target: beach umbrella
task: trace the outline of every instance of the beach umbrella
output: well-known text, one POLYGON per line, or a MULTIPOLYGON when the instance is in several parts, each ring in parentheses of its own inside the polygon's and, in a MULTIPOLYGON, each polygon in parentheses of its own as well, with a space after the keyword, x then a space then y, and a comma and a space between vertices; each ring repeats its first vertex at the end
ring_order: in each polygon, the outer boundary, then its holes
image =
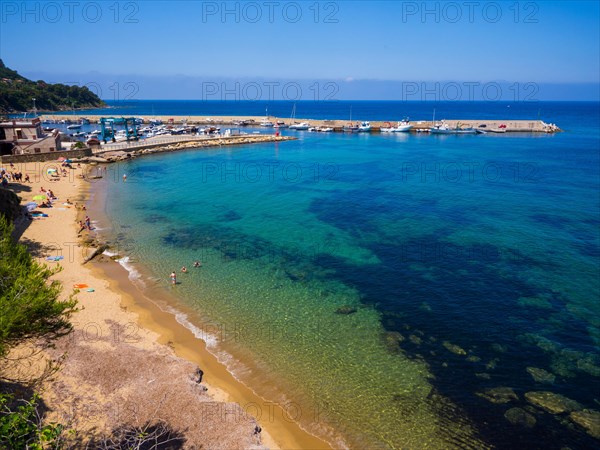
POLYGON ((46 195, 39 194, 41 195, 37 195, 33 197, 33 200, 42 200, 42 201, 47 199, 46 195))
POLYGON ((67 159, 63 162, 70 163, 73 161, 69 159, 67 159))
POLYGON ((61 162, 65 161, 66 159, 66 158, 61 156, 61 157, 58 158, 58 161, 61 162))
POLYGON ((47 174, 56 173, 57 171, 57 169, 53 168, 48 168, 47 170, 47 174))
POLYGON ((27 210, 28 211, 30 212, 36 209, 38 205, 38 204, 34 202, 30 202, 25 205, 25 206, 27 210))

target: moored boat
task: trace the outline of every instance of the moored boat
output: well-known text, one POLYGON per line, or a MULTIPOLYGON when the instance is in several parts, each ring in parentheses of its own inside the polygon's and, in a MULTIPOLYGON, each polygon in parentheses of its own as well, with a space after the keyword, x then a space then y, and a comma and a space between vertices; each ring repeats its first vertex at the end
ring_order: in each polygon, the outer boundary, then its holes
POLYGON ((306 122, 302 122, 300 123, 295 123, 289 126, 289 129, 297 130, 301 130, 305 131, 309 129, 310 128, 310 124, 306 122))
POLYGON ((460 123, 454 128, 449 127, 443 119, 440 124, 436 124, 429 130, 431 134, 452 134, 456 135, 461 134, 478 134, 477 130, 471 127, 465 128, 460 128, 460 123))
POLYGON ((359 127, 358 125, 358 132, 370 132, 372 128, 369 121, 364 121, 362 122, 361 123, 359 127))

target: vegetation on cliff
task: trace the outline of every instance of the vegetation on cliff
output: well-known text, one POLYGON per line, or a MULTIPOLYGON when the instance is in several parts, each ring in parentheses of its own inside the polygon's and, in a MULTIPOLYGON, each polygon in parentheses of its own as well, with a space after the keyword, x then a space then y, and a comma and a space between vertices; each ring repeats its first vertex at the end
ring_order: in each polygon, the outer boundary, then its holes
POLYGON ((104 106, 104 102, 95 94, 86 87, 70 86, 62 84, 50 84, 41 80, 32 81, 20 75, 15 71, 5 66, 0 58, 0 114, 13 113, 28 111, 33 108, 33 98, 37 109, 50 111, 63 110, 75 108, 92 108, 104 106))

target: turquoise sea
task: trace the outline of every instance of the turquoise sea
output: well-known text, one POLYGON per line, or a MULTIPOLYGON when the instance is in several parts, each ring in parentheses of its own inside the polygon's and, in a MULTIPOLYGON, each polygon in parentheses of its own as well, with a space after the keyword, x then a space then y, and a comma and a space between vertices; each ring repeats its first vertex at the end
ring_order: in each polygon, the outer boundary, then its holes
MULTIPOLYGON (((553 112, 544 118, 567 131, 552 135, 508 134, 503 135, 449 136, 284 132, 299 137, 296 141, 152 155, 109 167, 107 222, 98 225, 116 244, 139 283, 164 288, 196 315, 181 321, 201 331, 211 350, 242 380, 267 399, 294 406, 294 420, 331 442, 353 448, 590 448, 599 446, 597 415, 600 410, 600 144, 598 103, 541 103, 527 110, 553 112), (180 284, 169 286, 169 272, 177 271, 180 284), (202 268, 191 267, 195 260, 202 260, 202 268), (186 275, 178 271, 185 264, 190 271, 186 275)), ((497 104, 479 104, 480 116, 504 118, 497 104)))

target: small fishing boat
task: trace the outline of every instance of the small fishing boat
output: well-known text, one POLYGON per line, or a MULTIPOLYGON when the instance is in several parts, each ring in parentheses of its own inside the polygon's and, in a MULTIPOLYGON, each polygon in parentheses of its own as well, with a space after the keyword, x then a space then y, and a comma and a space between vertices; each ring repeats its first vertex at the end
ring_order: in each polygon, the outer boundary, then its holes
POLYGON ((459 124, 454 128, 450 128, 443 120, 440 124, 436 124, 429 130, 431 134, 451 134, 455 135, 462 134, 478 134, 477 130, 471 127, 467 128, 460 128, 459 124))
POLYGON ((412 126, 408 117, 406 117, 401 121, 397 123, 396 127, 393 127, 391 131, 394 132, 407 132, 411 130, 412 126))
POLYGON ((81 129, 82 125, 80 124, 71 124, 73 125, 68 125, 67 128, 69 130, 76 130, 81 129))
POLYGON ((358 125, 358 132, 370 132, 372 128, 369 121, 364 121, 362 122, 361 123, 359 127, 358 125))
POLYGON ((277 121, 275 124, 275 128, 284 129, 282 128, 287 128, 289 127, 285 122, 281 121, 277 121))
POLYGON ((380 126, 380 132, 387 133, 393 132, 394 127, 392 127, 390 122, 385 122, 381 128, 380 126))
POLYGON ((343 127, 343 131, 346 132, 357 132, 359 128, 358 126, 353 124, 352 119, 352 106, 350 106, 350 118, 349 123, 348 125, 343 127))

